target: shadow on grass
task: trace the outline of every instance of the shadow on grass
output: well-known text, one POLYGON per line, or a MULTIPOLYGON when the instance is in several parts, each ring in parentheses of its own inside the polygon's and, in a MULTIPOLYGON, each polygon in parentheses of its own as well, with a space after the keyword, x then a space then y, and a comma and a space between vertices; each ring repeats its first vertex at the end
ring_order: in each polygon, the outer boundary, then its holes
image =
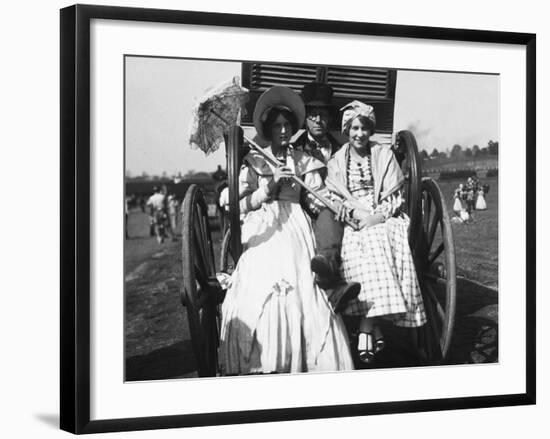
POLYGON ((450 354, 447 363, 454 364, 477 363, 490 363, 498 361, 498 291, 483 286, 467 280, 458 278, 455 326, 450 354))
MULTIPOLYGON (((455 364, 498 363, 498 291, 459 277, 457 289, 455 323, 450 350, 444 364, 450 365, 455 364)), ((126 381, 142 381, 168 379, 197 376, 197 366, 190 339, 154 350, 147 354, 134 356, 126 359, 126 381)), ((398 328, 387 322, 382 322, 382 328, 386 341, 386 348, 377 355, 376 368, 414 367, 424 365, 420 359, 410 332, 407 328, 398 328)), ((350 334, 350 345, 357 369, 368 368, 357 359, 356 337, 354 334, 358 321, 345 320, 350 334)))
MULTIPOLYGON (((492 363, 498 361, 498 291, 463 278, 458 278, 456 304, 455 323, 449 352, 443 364, 449 365, 458 364, 492 363)), ((361 369, 370 367, 381 368, 411 367, 425 365, 421 360, 415 346, 412 333, 409 329, 397 327, 388 322, 381 322, 381 329, 385 336, 386 346, 376 357, 376 364, 372 366, 366 366, 359 361, 357 354, 357 338, 353 333, 357 332, 358 320, 347 318, 346 323, 350 337, 350 344, 356 368, 361 369)))

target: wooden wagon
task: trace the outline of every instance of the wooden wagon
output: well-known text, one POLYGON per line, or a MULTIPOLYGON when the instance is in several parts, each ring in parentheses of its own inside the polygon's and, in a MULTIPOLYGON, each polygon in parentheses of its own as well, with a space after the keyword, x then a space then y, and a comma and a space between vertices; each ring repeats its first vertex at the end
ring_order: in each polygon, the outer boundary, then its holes
MULTIPOLYGON (((335 104, 341 106, 353 99, 359 99, 374 106, 377 118, 377 141, 391 145, 406 177, 405 186, 406 211, 410 218, 409 241, 413 254, 428 320, 427 325, 410 331, 417 331, 414 337, 422 364, 439 364, 445 361, 451 343, 455 313, 456 291, 456 269, 453 237, 450 218, 443 195, 436 182, 430 178, 422 178, 421 163, 415 138, 411 131, 393 132, 393 120, 397 74, 396 70, 367 68, 284 64, 243 63, 242 70, 243 86, 251 90, 247 113, 240 126, 230 127, 226 142, 226 149, 229 196, 229 207, 224 229, 219 266, 216 266, 205 198, 199 186, 192 185, 185 196, 182 234, 183 284, 181 290, 182 303, 186 307, 194 351, 197 360, 199 376, 214 376, 219 373, 218 354, 220 319, 220 309, 226 291, 218 279, 220 273, 231 274, 242 252, 238 192, 238 176, 245 148, 242 130, 250 130, 253 109, 259 96, 272 85, 285 85, 299 92, 304 84, 313 81, 326 82, 333 87, 335 104)), ((340 135, 335 123, 332 129, 335 136, 340 135)))

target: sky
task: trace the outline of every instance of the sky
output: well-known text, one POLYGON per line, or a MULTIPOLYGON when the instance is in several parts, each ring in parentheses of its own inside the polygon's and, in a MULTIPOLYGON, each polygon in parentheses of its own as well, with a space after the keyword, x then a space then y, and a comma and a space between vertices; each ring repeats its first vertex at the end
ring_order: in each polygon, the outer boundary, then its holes
MULTIPOLYGON (((207 156, 201 151, 192 149, 189 144, 189 126, 195 101, 209 88, 224 82, 241 73, 241 63, 164 58, 126 57, 126 146, 126 172, 133 176, 140 175, 144 172, 150 175, 161 175, 164 171, 168 175, 185 174, 190 171, 202 171, 213 172, 219 164, 225 167, 225 153, 223 148, 207 156)), ((435 147, 440 151, 450 150, 456 142, 464 148, 475 145, 485 147, 489 140, 499 141, 499 77, 494 75, 441 72, 411 71, 399 71, 397 77, 394 122, 394 131, 409 129, 415 134, 419 148, 431 152, 435 147)))
POLYGON ((495 75, 471 74, 442 72, 398 71, 394 117, 394 131, 410 129, 414 134, 420 149, 425 149, 430 153, 435 147, 440 151, 450 150, 455 143, 465 148, 476 144, 481 148, 487 146, 488 140, 499 141, 499 77, 495 75))

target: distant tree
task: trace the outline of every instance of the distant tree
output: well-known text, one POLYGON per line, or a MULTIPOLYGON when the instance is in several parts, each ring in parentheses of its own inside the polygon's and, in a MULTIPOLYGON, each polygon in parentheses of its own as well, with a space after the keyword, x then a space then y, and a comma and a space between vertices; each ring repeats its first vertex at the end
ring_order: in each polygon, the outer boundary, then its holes
POLYGON ((479 156, 480 154, 480 148, 476 143, 472 148, 472 156, 475 157, 479 156))
POLYGON ((468 148, 467 147, 464 151, 464 156, 467 157, 472 157, 473 153, 472 155, 472 149, 468 148))
POLYGON ((142 179, 146 180, 149 179, 149 174, 147 172, 143 171, 141 175, 142 179))
POLYGON ((439 156, 439 150, 438 152, 437 148, 434 148, 431 154, 430 155, 431 158, 438 158, 439 156))
POLYGON ((462 154, 462 148, 459 144, 455 144, 452 148, 451 151, 450 156, 454 158, 459 158, 462 154))
POLYGON ((191 177, 195 174, 195 170, 193 169, 191 169, 186 172, 185 177, 191 177))
POLYGON ((489 152, 487 147, 483 147, 485 148, 481 148, 479 152, 479 155, 483 157, 487 156, 489 152))
POLYGON ((490 155, 498 155, 498 150, 499 142, 493 142, 491 139, 488 143, 488 150, 490 155))
POLYGON ((429 159, 429 156, 427 152, 425 151, 427 150, 424 150, 420 151, 420 156, 421 160, 425 160, 429 159))
POLYGON ((163 171, 162 174, 162 179, 164 180, 168 178, 168 175, 166 171, 163 171))
POLYGON ((439 151, 439 157, 440 159, 444 159, 447 158, 447 155, 445 151, 441 151, 440 153, 439 151))

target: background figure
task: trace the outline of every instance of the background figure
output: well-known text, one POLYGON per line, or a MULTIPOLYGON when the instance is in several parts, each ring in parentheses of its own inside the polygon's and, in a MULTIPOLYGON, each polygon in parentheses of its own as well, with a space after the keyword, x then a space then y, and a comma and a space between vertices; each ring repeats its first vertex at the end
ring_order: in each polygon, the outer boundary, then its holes
POLYGON ((480 186, 479 179, 477 176, 473 176, 472 178, 474 195, 474 211, 477 200, 478 193, 480 186))
POLYGON ((155 206, 163 203, 159 199, 159 195, 157 194, 162 194, 159 187, 155 186, 153 189, 153 193, 144 203, 144 209, 147 209, 149 220, 149 236, 154 238, 155 234, 155 206))
POLYGON ((462 194, 463 190, 463 184, 459 184, 459 185, 455 191, 453 196, 454 200, 453 206, 453 210, 455 214, 459 216, 464 207, 463 206, 462 194))
POLYGON ((484 192, 482 187, 481 186, 478 190, 477 198, 475 206, 476 210, 485 210, 487 209, 486 200, 485 202, 484 192))
POLYGON ((154 189, 154 193, 147 202, 147 206, 149 207, 150 221, 150 230, 157 239, 159 244, 164 242, 167 223, 167 208, 165 192, 166 192, 166 185, 163 189, 156 187, 154 189))
POLYGON ((471 216, 473 210, 475 210, 475 200, 476 192, 474 178, 470 176, 467 180, 466 189, 465 187, 466 195, 466 209, 469 215, 471 216))
POLYGON ((212 174, 212 178, 217 181, 219 182, 223 181, 227 179, 227 173, 222 169, 221 165, 217 165, 217 170, 212 174))
POLYGON ((472 187, 467 190, 467 196, 466 201, 467 205, 467 209, 466 209, 469 215, 471 216, 472 212, 475 208, 474 200, 475 196, 475 193, 473 187, 472 187))
POLYGON ((168 213, 169 215, 171 232, 174 238, 177 230, 177 219, 179 208, 179 203, 174 194, 168 195, 168 213))
POLYGON ((173 230, 169 213, 169 200, 170 202, 167 185, 163 184, 161 188, 162 193, 164 196, 162 212, 159 214, 160 228, 166 238, 169 234, 173 242, 176 240, 175 233, 175 227, 173 230))
POLYGON ((463 209, 460 213, 459 217, 462 223, 467 223, 470 221, 471 217, 466 210, 467 209, 463 209))

